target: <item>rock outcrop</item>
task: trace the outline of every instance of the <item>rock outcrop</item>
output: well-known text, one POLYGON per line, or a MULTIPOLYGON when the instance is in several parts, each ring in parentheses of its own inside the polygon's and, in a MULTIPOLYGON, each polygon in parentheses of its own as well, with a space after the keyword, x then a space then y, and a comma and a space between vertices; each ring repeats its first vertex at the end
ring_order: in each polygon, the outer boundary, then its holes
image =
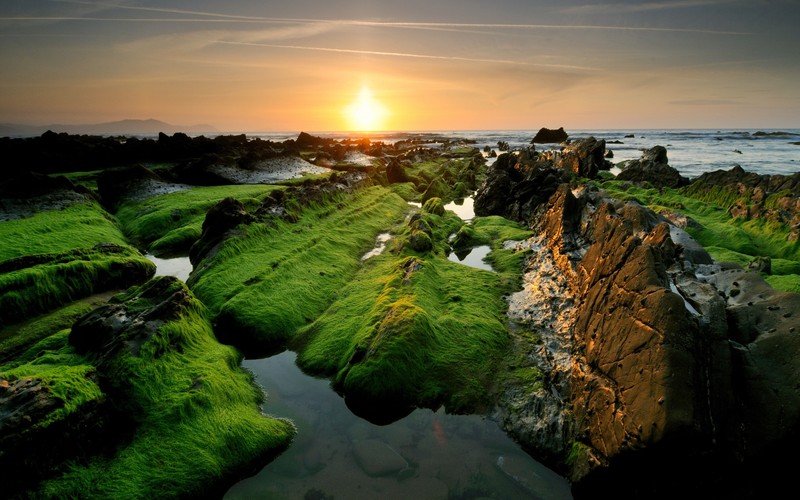
POLYGON ((617 176, 617 180, 623 180, 641 183, 647 182, 657 187, 666 187, 677 188, 688 184, 689 180, 681 176, 677 170, 668 165, 667 150, 662 146, 657 146, 644 151, 640 159, 623 162, 619 165, 622 170, 617 176))
POLYGON ((533 138, 531 142, 534 144, 560 143, 567 140, 568 136, 563 127, 556 129, 551 129, 544 127, 542 127, 533 138))
MULTIPOLYGON (((509 299, 517 316, 542 342, 528 348, 530 365, 544 372, 544 387, 522 400, 520 394, 504 393, 499 414, 507 430, 572 480, 574 496, 666 497, 688 490, 748 497, 786 480, 787 465, 776 453, 777 448, 797 445, 800 427, 800 370, 793 369, 800 354, 800 320, 793 313, 800 296, 773 291, 759 275, 732 264, 716 264, 687 233, 643 206, 606 199, 591 189, 572 189, 566 184, 547 188, 549 201, 539 204, 542 190, 520 198, 515 175, 506 162, 490 177, 500 182, 480 189, 475 205, 503 212, 502 195, 494 190, 506 193, 505 213, 528 219, 538 234, 525 278, 527 295, 509 299), (529 309, 514 301, 531 301, 529 309), (550 313, 536 311, 549 306, 550 313)), ((654 155, 646 161, 665 164, 663 156, 654 155)), ((526 335, 515 335, 517 343, 526 343, 526 335)), ((556 168, 540 162, 538 169, 556 168)))
POLYGON ((688 195, 700 199, 712 200, 728 209, 731 216, 744 219, 761 219, 789 225, 789 241, 800 240, 800 172, 792 175, 762 175, 746 171, 738 165, 727 171, 721 170, 705 173, 693 181, 685 190, 688 195))

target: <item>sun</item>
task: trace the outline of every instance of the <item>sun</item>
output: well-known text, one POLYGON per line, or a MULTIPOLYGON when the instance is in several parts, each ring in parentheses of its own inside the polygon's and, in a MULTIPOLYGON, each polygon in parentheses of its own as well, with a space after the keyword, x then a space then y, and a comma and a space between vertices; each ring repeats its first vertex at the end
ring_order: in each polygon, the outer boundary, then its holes
POLYGON ((378 130, 383 127, 383 121, 387 113, 386 109, 380 102, 375 99, 371 90, 367 86, 363 86, 355 100, 345 108, 345 113, 350 129, 354 131, 365 131, 363 132, 378 130))

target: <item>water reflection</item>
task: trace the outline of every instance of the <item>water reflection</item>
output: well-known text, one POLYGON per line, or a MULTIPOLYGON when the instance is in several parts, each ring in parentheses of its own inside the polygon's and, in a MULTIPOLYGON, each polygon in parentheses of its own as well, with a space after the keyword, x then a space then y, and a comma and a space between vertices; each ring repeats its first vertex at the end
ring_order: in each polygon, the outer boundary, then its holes
POLYGON ((491 265, 484 260, 491 251, 491 247, 487 245, 482 245, 475 247, 451 252, 448 256, 448 260, 475 268, 493 271, 491 265))
POLYGON ((187 281, 189 276, 193 269, 193 267, 188 257, 160 258, 156 257, 150 254, 146 254, 145 257, 156 265, 156 271, 155 276, 173 276, 185 282, 187 281))
POLYGON ((566 481, 528 456, 490 420, 479 416, 458 416, 427 410, 415 410, 409 416, 384 426, 374 425, 353 415, 340 397, 331 390, 327 381, 305 376, 294 364, 296 355, 288 351, 271 358, 245 361, 244 366, 252 371, 269 395, 263 408, 265 412, 292 419, 298 427, 297 438, 288 450, 254 476, 235 485, 226 493, 225 498, 269 498, 292 499, 315 498, 356 499, 365 498, 504 498, 570 499, 571 495, 566 481))
POLYGON ((372 257, 379 255, 384 251, 386 247, 386 243, 391 239, 391 233, 382 233, 377 236, 374 248, 363 255, 360 260, 363 262, 372 257))
POLYGON ((473 220, 475 216, 474 209, 474 198, 471 196, 465 198, 456 200, 445 205, 444 209, 452 211, 458 215, 464 222, 469 222, 473 220))

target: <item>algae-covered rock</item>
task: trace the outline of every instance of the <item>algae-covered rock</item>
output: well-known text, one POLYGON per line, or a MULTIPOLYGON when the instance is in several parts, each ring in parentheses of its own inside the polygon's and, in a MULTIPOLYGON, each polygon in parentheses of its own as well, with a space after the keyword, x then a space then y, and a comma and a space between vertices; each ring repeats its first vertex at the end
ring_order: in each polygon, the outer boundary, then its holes
POLYGON ((441 198, 435 197, 429 199, 424 202, 422 209, 426 212, 439 216, 443 215, 445 210, 444 205, 441 198))
POLYGON ((409 237, 409 243, 412 249, 417 252, 425 252, 429 251, 433 249, 433 243, 429 234, 424 231, 418 230, 412 230, 412 231, 409 237))
MULTIPOLYGON (((0 456, 0 463, 10 457, 31 468, 30 481, 19 488, 40 497, 186 497, 223 491, 244 470, 269 460, 287 446, 295 432, 291 422, 262 416, 258 407, 264 395, 252 382, 252 377, 238 367, 240 356, 232 349, 216 342, 204 308, 179 279, 161 276, 140 287, 133 288, 78 320, 61 346, 57 358, 31 350, 30 361, 6 372, 13 376, 35 370, 47 381, 60 401, 54 407, 47 389, 30 392, 38 386, 34 379, 20 378, 10 384, 0 383, 0 388, 13 389, 10 399, 32 410, 32 402, 41 401, 49 416, 36 418, 28 430, 10 426, 4 440, 25 437, 25 455, 0 456), (56 447, 57 453, 42 445, 43 439, 56 447), (16 391, 19 384, 30 386, 27 392, 16 391)), ((46 341, 53 348, 56 339, 46 341)))

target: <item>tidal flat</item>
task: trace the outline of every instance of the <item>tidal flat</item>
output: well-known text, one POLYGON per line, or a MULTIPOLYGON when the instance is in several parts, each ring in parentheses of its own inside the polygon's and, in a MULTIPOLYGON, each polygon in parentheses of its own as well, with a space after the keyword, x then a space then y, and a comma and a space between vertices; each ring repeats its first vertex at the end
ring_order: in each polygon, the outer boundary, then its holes
MULTIPOLYGON (((219 496, 299 442, 307 453, 310 438, 284 414, 264 415, 260 406, 280 380, 257 380, 241 365, 288 350, 303 373, 326 380, 356 418, 385 426, 421 409, 439 415, 479 415, 496 421, 533 457, 562 476, 557 498, 581 497, 610 478, 640 470, 627 458, 644 448, 642 465, 669 463, 690 432, 717 432, 724 445, 691 448, 692 457, 716 456, 732 470, 767 456, 784 436, 794 440, 797 424, 792 398, 780 432, 747 435, 758 447, 744 462, 736 462, 736 438, 717 429, 736 426, 718 412, 750 401, 727 385, 722 364, 691 383, 725 388, 735 402, 709 402, 711 412, 682 401, 672 407, 674 392, 629 396, 628 374, 652 372, 651 383, 668 386, 660 373, 679 372, 683 351, 626 365, 654 346, 679 344, 694 359, 726 360, 752 344, 796 332, 797 320, 790 312, 800 290, 800 256, 791 209, 798 194, 786 187, 744 198, 733 190, 692 183, 681 187, 659 186, 657 177, 635 182, 597 171, 612 167, 596 153, 601 141, 562 145, 540 152, 531 147, 505 153, 492 165, 471 141, 424 137, 390 144, 348 139, 327 139, 301 134, 295 142, 271 143, 224 137, 189 159, 74 172, 23 173, 3 180, 0 266, 0 467, 9 472, 11 498, 91 497, 116 498, 219 496), (589 359, 598 334, 620 354, 630 347, 601 318, 646 318, 618 332, 643 341, 621 360, 589 359), (182 280, 156 275, 155 258, 188 257, 192 272, 182 280), (603 296, 596 288, 621 270, 647 280, 643 296, 626 275, 603 296), (486 252, 483 270, 452 259, 477 248, 486 252), (698 333, 696 347, 669 336, 676 323, 698 333), (616 399, 614 410, 580 394, 593 388, 616 399), (755 316, 740 309, 749 302, 765 309, 763 320, 724 319, 755 316), (273 184, 230 184, 256 172, 273 184), (509 316, 509 302, 534 296, 537 302, 514 304, 525 313, 509 316), (561 275, 563 290, 547 288, 543 275, 561 275), (271 167, 288 163, 315 167, 287 172, 271 167), (630 423, 652 418, 652 430, 632 427, 630 423), (621 242, 617 248, 596 249, 607 240, 621 242), (663 295, 670 308, 650 302, 663 295), (627 259, 645 267, 635 273, 627 259)), ((392 491, 426 483, 411 466, 386 473, 392 491)), ((688 475, 682 486, 711 488, 731 471, 716 471, 707 478, 688 475)), ((522 498, 546 494, 525 489, 531 478, 517 477, 508 485, 522 498)), ((771 351, 796 352, 761 343, 759 369, 773 363, 771 351)), ((436 482, 440 497, 466 494, 462 483, 449 492, 436 482)), ((504 493, 476 483, 473 491, 491 497, 504 493)), ((324 495, 325 488, 304 477, 310 492, 324 495)), ((410 450, 401 460, 412 465, 421 459, 410 450)), ((766 428, 767 423, 745 414, 747 423, 766 428)), ((314 465, 312 477, 329 465, 323 461, 314 465)), ((781 380, 772 370, 763 379, 781 380)))

